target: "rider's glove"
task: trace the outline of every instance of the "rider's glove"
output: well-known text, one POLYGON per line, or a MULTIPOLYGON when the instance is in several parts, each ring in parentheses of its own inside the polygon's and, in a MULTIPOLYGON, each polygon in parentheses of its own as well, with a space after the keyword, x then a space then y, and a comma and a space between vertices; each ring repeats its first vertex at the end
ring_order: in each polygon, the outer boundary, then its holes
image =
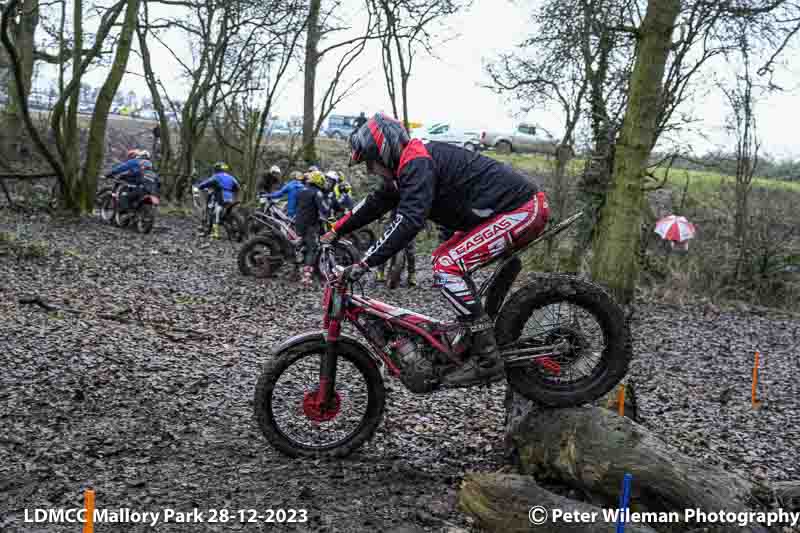
POLYGON ((344 279, 351 282, 356 281, 364 274, 370 269, 363 261, 358 263, 353 264, 345 268, 343 275, 344 279))
POLYGON ((320 243, 323 244, 330 244, 336 240, 337 236, 336 232, 332 229, 320 237, 320 243))

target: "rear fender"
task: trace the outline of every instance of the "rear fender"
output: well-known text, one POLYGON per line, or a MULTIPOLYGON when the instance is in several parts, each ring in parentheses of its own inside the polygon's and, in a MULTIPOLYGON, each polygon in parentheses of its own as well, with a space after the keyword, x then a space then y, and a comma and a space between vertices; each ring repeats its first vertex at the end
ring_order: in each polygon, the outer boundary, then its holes
POLYGON ((146 195, 143 200, 143 203, 152 205, 157 206, 161 203, 159 197, 152 195, 146 195))
MULTIPOLYGON (((325 336, 326 332, 322 330, 312 331, 299 334, 289 338, 273 349, 272 353, 273 357, 282 357, 291 349, 304 343, 311 342, 325 342, 325 336)), ((345 343, 355 349, 361 350, 367 354, 380 366, 382 362, 378 356, 364 344, 354 337, 344 334, 340 334, 337 342, 345 343)))
POLYGON ((522 269, 522 262, 518 256, 514 255, 503 261, 494 272, 482 285, 479 291, 479 296, 483 303, 484 309, 489 316, 493 318, 497 316, 502 306, 511 287, 522 269))

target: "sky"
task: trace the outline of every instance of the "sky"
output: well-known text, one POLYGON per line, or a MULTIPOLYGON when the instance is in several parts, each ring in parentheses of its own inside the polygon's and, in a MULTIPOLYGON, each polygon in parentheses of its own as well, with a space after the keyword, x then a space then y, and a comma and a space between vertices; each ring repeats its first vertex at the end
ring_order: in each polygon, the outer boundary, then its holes
MULTIPOLYGON (((537 123, 557 136, 563 131, 563 119, 557 108, 535 110, 518 117, 519 104, 482 87, 489 81, 483 66, 484 60, 511 50, 530 33, 529 18, 534 0, 512 2, 508 0, 475 0, 472 10, 455 16, 449 21, 450 33, 458 36, 436 48, 438 59, 421 54, 415 60, 409 91, 411 120, 429 124, 444 121, 467 128, 508 130, 521 121, 537 123)), ((800 143, 797 139, 795 121, 788 117, 797 116, 800 91, 800 66, 796 71, 783 75, 781 81, 788 91, 760 101, 757 108, 759 130, 765 151, 777 158, 800 157, 800 143)), ((367 77, 356 92, 341 103, 334 114, 356 114, 360 112, 391 111, 384 82, 380 56, 377 46, 370 46, 348 74, 367 77)), ((683 109, 692 111, 702 121, 694 127, 705 136, 688 132, 681 135, 678 142, 691 145, 697 155, 711 149, 730 147, 732 140, 723 130, 727 110, 721 94, 713 91, 683 109)), ((181 69, 168 52, 151 44, 155 70, 174 97, 180 98, 186 89, 176 75, 181 69)), ((277 104, 276 114, 284 118, 302 114, 302 73, 295 69, 290 80, 284 86, 277 104)), ((148 94, 139 60, 133 56, 121 88, 125 91, 132 89, 141 97, 148 94)), ((318 96, 326 85, 335 62, 327 59, 318 70, 318 96)), ((164 37, 175 51, 188 58, 189 51, 179 35, 168 35, 164 37)), ((91 85, 101 85, 104 75, 103 69, 97 69, 86 78, 91 85)), ((798 46, 786 53, 787 64, 797 66, 798 46)), ((363 14, 354 9, 346 14, 356 27, 363 14)), ((359 0, 345 0, 345 4, 357 5, 359 0)), ((39 84, 46 84, 47 74, 40 77, 39 84)))

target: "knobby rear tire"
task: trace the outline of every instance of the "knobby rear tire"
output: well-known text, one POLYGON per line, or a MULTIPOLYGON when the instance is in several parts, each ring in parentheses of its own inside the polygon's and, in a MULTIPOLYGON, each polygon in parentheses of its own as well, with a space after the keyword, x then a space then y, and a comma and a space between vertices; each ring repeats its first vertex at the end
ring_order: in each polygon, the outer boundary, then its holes
POLYGON ((244 240, 246 233, 246 222, 242 215, 237 210, 232 210, 226 217, 223 225, 230 239, 238 243, 242 242, 244 240))
POLYGON ((368 391, 368 406, 364 418, 356 431, 342 443, 330 447, 318 448, 306 446, 286 438, 275 424, 272 409, 271 398, 280 375, 296 361, 308 353, 324 353, 326 342, 321 338, 307 341, 291 347, 274 355, 263 367, 262 372, 257 381, 254 399, 254 412, 256 420, 262 432, 271 445, 281 452, 291 457, 332 457, 341 458, 349 455, 372 438, 382 420, 385 402, 385 389, 381 374, 376 363, 365 350, 354 343, 340 342, 337 351, 338 357, 346 359, 354 365, 365 379, 368 391))
POLYGON ((605 368, 597 375, 592 374, 591 379, 570 390, 563 390, 552 387, 546 382, 525 371, 523 367, 506 367, 507 381, 515 390, 528 399, 544 406, 555 407, 572 407, 592 402, 612 390, 626 375, 633 356, 630 332, 622 309, 601 286, 582 279, 566 275, 534 274, 531 281, 512 295, 503 307, 495 323, 496 338, 499 346, 510 344, 520 337, 526 323, 536 309, 559 302, 570 302, 592 313, 601 327, 606 345, 602 358, 605 368))
POLYGON ((270 257, 275 257, 280 258, 280 262, 275 266, 270 269, 270 276, 279 271, 285 261, 281 247, 277 240, 268 234, 270 233, 266 231, 257 236, 250 239, 240 248, 237 258, 237 263, 240 273, 246 276, 265 277, 252 269, 249 262, 251 254, 256 246, 262 245, 269 249, 270 253, 270 257))

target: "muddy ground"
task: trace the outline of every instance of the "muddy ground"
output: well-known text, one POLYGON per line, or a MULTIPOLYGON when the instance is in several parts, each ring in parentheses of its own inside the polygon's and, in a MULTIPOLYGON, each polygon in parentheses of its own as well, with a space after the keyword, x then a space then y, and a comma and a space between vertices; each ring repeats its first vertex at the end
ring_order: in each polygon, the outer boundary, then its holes
MULTIPOLYGON (((192 219, 162 216, 153 234, 144 236, 104 225, 89 217, 76 219, 2 211, 0 229, 15 240, 0 244, 0 484, 0 531, 75 531, 77 526, 24 523, 24 509, 81 506, 84 487, 96 489, 98 507, 138 509, 307 509, 308 523, 277 526, 239 522, 159 525, 157 531, 386 531, 402 525, 430 531, 473 530, 469 521, 455 509, 456 490, 466 471, 493 471, 503 466, 503 385, 416 397, 392 382, 385 418, 374 439, 347 460, 308 461, 288 459, 268 446, 253 420, 252 398, 258 369, 278 342, 303 330, 319 328, 319 292, 305 292, 286 280, 258 280, 241 277, 235 266, 235 248, 228 242, 209 242, 196 234, 192 219), (48 313, 18 300, 35 296, 52 305, 84 312, 48 313)), ((636 359, 629 376, 638 390, 638 407, 644 424, 695 457, 771 481, 800 479, 798 393, 800 319, 763 310, 700 303, 678 307, 656 302, 638 302, 633 321, 636 359), (756 348, 765 354, 760 411, 750 408, 751 359, 756 348)), ((419 258, 420 287, 389 292, 370 281, 366 287, 373 296, 429 314, 440 316, 446 308, 430 285, 429 261, 419 258)), ((145 525, 107 526, 97 531, 153 531, 145 525)))

